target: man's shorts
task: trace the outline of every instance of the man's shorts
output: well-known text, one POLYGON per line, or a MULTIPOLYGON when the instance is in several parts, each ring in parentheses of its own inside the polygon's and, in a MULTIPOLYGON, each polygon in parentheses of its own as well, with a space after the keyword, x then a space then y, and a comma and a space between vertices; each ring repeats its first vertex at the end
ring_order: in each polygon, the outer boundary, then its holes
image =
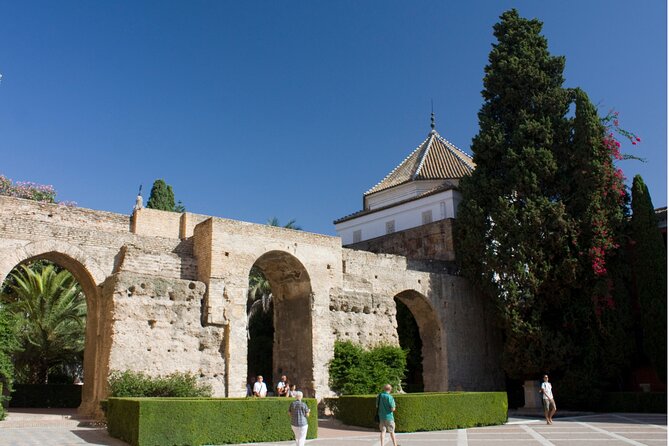
POLYGON ((379 422, 379 426, 381 433, 385 433, 386 431, 390 433, 394 433, 395 427, 395 422, 391 420, 382 420, 379 422))
POLYGON ((549 411, 552 407, 552 409, 556 409, 556 405, 555 404, 554 399, 549 399, 545 398, 544 400, 543 398, 543 403, 544 411, 549 411))

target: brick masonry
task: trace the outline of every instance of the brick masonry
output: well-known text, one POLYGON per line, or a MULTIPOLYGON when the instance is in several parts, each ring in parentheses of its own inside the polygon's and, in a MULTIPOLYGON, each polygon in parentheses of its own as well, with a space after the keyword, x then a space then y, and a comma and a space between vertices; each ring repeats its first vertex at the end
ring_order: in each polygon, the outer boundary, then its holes
POLYGON ((349 339, 367 346, 398 343, 395 298, 408 305, 417 320, 423 344, 425 390, 488 390, 504 388, 499 366, 500 334, 493 328, 491 308, 462 278, 422 266, 413 260, 452 260, 451 220, 436 222, 387 240, 355 248, 408 253, 409 257, 342 248, 340 238, 195 214, 141 209, 129 216, 81 208, 72 208, 0 196, 0 280, 20 263, 37 257, 49 259, 69 269, 81 283, 88 305, 82 414, 94 414, 107 391, 105 382, 110 371, 128 369, 157 375, 180 371, 196 372, 202 381, 211 385, 216 396, 243 396, 247 377, 247 329, 246 306, 249 272, 254 265, 261 268, 271 283, 275 302, 274 374, 286 373, 308 394, 319 398, 330 395, 327 367, 332 356, 335 339, 349 339))

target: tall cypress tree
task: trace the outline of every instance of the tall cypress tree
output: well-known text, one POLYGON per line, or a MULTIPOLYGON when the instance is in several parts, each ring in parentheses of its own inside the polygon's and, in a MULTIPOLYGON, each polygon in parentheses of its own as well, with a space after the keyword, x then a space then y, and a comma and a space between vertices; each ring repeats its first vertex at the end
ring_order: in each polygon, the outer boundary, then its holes
POLYGON ((156 179, 153 184, 149 199, 147 203, 147 208, 169 211, 175 211, 175 200, 173 191, 171 186, 166 184, 166 182, 162 179, 156 179))
POLYGON ((506 337, 503 364, 509 376, 522 377, 562 364, 569 352, 561 333, 544 324, 544 317, 557 303, 545 298, 556 292, 548 286, 559 276, 568 281, 574 279, 574 266, 568 254, 574 227, 562 203, 554 199, 558 191, 556 178, 558 167, 555 156, 558 146, 566 144, 569 136, 566 114, 569 106, 569 92, 562 88, 564 58, 549 55, 546 39, 541 35, 542 22, 521 18, 515 9, 504 13, 493 31, 498 43, 493 45, 485 71, 483 96, 484 103, 479 113, 480 132, 473 138, 472 149, 477 167, 471 176, 460 181, 463 199, 456 222, 456 249, 462 272, 497 301, 504 324, 506 337))
POLYGON ((637 175, 633 178, 632 197, 632 203, 631 236, 634 243, 633 268, 637 293, 641 308, 641 320, 643 331, 644 349, 657 371, 660 378, 666 382, 667 352, 667 260, 664 242, 657 225, 657 219, 649 192, 641 176, 637 175))

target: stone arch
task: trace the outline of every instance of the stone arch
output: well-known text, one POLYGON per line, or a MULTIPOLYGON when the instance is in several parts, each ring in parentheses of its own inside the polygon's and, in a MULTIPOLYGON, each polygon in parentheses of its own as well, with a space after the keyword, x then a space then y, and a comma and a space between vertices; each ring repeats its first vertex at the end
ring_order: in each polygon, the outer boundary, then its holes
POLYGON ((416 290, 405 290, 394 295, 394 299, 398 300, 408 307, 415 319, 418 327, 422 344, 423 370, 423 377, 424 389, 426 392, 433 391, 442 391, 447 389, 442 388, 442 383, 447 382, 447 370, 444 359, 445 353, 442 349, 442 330, 440 322, 437 318, 435 309, 426 297, 416 290))
POLYGON ((105 388, 106 370, 99 359, 100 349, 97 340, 97 332, 100 325, 100 314, 99 308, 100 286, 104 281, 106 276, 95 260, 94 260, 78 247, 63 242, 50 240, 33 242, 21 247, 0 251, 0 284, 4 283, 7 277, 14 268, 23 263, 34 260, 48 260, 55 263, 71 272, 82 288, 86 298, 87 310, 84 355, 84 372, 82 394, 82 403, 79 411, 87 414, 99 412, 96 402, 105 388))
POLYGON ((264 274, 271 286, 274 303, 274 310, 273 373, 275 379, 284 374, 308 396, 315 395, 313 348, 312 319, 313 295, 310 277, 303 263, 289 252, 273 250, 260 255, 254 263, 264 274))

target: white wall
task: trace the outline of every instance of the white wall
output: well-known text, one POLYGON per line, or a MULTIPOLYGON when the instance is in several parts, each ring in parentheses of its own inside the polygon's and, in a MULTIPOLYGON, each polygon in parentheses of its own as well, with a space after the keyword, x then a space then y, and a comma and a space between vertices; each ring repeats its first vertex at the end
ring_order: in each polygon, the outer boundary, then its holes
POLYGON ((386 222, 394 220, 395 232, 423 225, 422 212, 432 210, 432 221, 456 217, 457 207, 461 200, 461 194, 456 190, 452 189, 386 209, 368 214, 336 224, 335 229, 342 240, 342 245, 348 245, 354 243, 353 233, 357 230, 361 231, 361 241, 367 240, 381 236, 386 235, 386 222))

